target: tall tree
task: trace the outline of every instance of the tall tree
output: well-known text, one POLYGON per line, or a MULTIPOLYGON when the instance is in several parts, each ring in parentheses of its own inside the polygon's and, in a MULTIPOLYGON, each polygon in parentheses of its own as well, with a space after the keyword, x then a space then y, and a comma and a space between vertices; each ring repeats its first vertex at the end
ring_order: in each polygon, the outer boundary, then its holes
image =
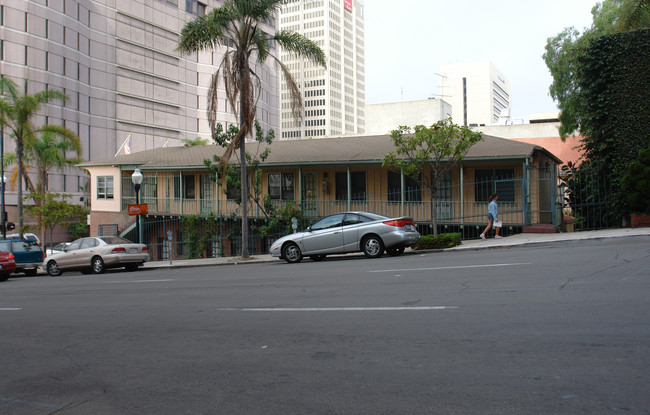
POLYGON ((36 134, 52 132, 56 134, 60 127, 51 125, 45 125, 38 127, 33 124, 33 117, 38 114, 44 105, 55 100, 66 101, 66 95, 59 90, 45 90, 32 95, 20 91, 16 83, 4 76, 0 76, 0 90, 2 94, 0 98, 0 126, 7 129, 16 142, 17 167, 19 182, 17 190, 17 201, 19 232, 22 238, 23 218, 23 204, 22 183, 23 177, 27 175, 23 163, 25 145, 25 141, 32 139, 36 134))
POLYGON ((430 190, 432 206, 432 225, 434 233, 437 237, 437 194, 438 188, 445 173, 451 171, 464 157, 472 146, 483 139, 482 133, 472 131, 469 127, 453 124, 450 117, 449 119, 439 121, 429 127, 418 125, 413 128, 406 126, 401 126, 396 130, 392 131, 391 136, 396 150, 387 154, 382 161, 382 165, 397 168, 430 190))
POLYGON ((209 13, 186 24, 182 30, 177 50, 187 54, 221 47, 225 49, 224 56, 217 70, 212 77, 207 97, 208 119, 212 133, 216 132, 219 84, 223 81, 226 97, 234 113, 239 119, 239 130, 236 136, 228 145, 222 159, 221 171, 223 171, 235 150, 240 149, 239 161, 241 169, 242 221, 242 258, 249 258, 248 247, 247 177, 245 143, 246 137, 252 134, 257 104, 262 88, 262 82, 255 72, 251 60, 262 64, 269 60, 275 61, 282 72, 289 87, 293 101, 292 109, 295 117, 302 117, 302 100, 299 89, 287 67, 271 51, 271 42, 276 43, 286 52, 292 53, 326 67, 326 58, 324 53, 316 43, 297 33, 285 30, 279 31, 272 35, 265 33, 261 26, 277 14, 280 7, 287 0, 227 0, 222 6, 214 9, 209 13))
POLYGON ((582 33, 573 27, 566 28, 556 36, 548 39, 543 58, 552 76, 553 80, 549 88, 550 95, 557 103, 560 113, 560 127, 559 131, 562 138, 580 130, 580 122, 583 102, 579 95, 580 89, 577 83, 577 73, 579 66, 579 59, 591 41, 600 36, 624 31, 641 29, 650 27, 650 8, 648 4, 649 0, 605 0, 601 3, 597 3, 592 9, 593 22, 591 27, 586 29, 582 33))

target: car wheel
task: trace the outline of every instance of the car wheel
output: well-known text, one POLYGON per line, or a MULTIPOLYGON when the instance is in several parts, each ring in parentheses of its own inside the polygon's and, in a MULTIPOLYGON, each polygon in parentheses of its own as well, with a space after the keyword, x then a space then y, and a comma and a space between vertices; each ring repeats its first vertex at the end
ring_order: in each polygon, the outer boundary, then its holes
POLYGON ((54 261, 49 261, 47 264, 46 269, 47 273, 51 276, 56 277, 54 276, 59 276, 62 274, 62 270, 59 268, 58 264, 54 261))
POLYGON ((285 260, 289 263, 297 263, 301 261, 303 256, 297 244, 292 242, 287 244, 283 248, 283 256, 285 260))
POLYGON ((372 258, 380 258, 384 251, 384 245, 382 239, 375 235, 371 235, 366 237, 362 241, 362 248, 363 252, 367 257, 372 258))
POLYGON ((132 272, 133 271, 137 271, 138 269, 138 264, 127 264, 125 267, 126 271, 132 272))
POLYGON ((0 282, 3 282, 8 280, 10 275, 11 274, 3 274, 1 275, 0 276, 0 282))
POLYGON ((403 246, 399 247, 397 247, 387 248, 386 251, 389 255, 394 256, 399 256, 403 254, 405 250, 405 247, 403 246))
POLYGON ((313 261, 318 262, 324 260, 326 257, 326 255, 313 255, 309 258, 313 261))
POLYGON ((105 269, 105 265, 101 257, 97 256, 92 258, 91 263, 91 269, 92 273, 97 274, 99 274, 104 273, 105 269))
POLYGON ((33 276, 37 275, 37 269, 30 269, 28 270, 24 270, 25 275, 28 276, 33 276))

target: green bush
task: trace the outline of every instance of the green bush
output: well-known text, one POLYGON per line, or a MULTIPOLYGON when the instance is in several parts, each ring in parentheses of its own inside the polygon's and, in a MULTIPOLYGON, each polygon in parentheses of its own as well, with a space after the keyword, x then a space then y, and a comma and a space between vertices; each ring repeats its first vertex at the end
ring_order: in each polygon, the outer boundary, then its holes
POLYGON ((89 227, 86 223, 78 222, 73 222, 68 225, 68 230, 73 239, 77 239, 89 236, 89 227))
POLYGON ((431 235, 426 235, 421 237, 417 244, 412 247, 414 249, 441 249, 450 248, 461 244, 462 238, 460 233, 449 233, 445 234, 441 234, 437 236, 431 235))

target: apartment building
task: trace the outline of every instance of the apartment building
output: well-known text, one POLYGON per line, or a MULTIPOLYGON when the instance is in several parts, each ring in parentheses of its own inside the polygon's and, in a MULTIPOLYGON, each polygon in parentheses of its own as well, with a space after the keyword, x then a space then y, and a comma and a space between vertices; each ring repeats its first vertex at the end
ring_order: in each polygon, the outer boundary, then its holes
MULTIPOLYGON (((129 136, 128 151, 135 152, 165 146, 178 146, 184 138, 211 138, 206 113, 206 97, 211 77, 223 57, 223 50, 182 55, 176 49, 181 31, 185 23, 223 4, 222 0, 3 0, 0 10, 0 72, 25 88, 26 92, 32 94, 45 89, 59 89, 70 97, 64 105, 50 105, 36 122, 63 125, 76 133, 82 141, 84 159, 91 161, 114 156, 129 136)), ((278 70, 275 65, 256 67, 263 90, 258 102, 258 118, 263 128, 278 131, 280 124, 278 70)), ((75 193, 87 178, 80 170, 74 169, 64 175, 51 175, 50 186, 52 191, 75 193)), ((219 105, 219 119, 226 123, 237 122, 226 101, 224 93, 219 105)), ((277 31, 277 19, 270 19, 263 28, 270 33, 277 31)), ((5 152, 13 149, 13 140, 4 133, 5 152)))
POLYGON ((365 132, 365 113, 364 2, 363 0, 290 0, 283 5, 280 15, 280 28, 300 33, 317 43, 327 55, 328 65, 326 69, 284 51, 281 56, 282 61, 290 70, 299 87, 304 100, 304 116, 302 120, 294 119, 291 108, 291 100, 286 82, 281 80, 281 113, 282 133, 278 136, 284 139, 297 139, 333 135, 360 134, 365 132))
POLYGON ((500 115, 509 113, 511 106, 511 88, 510 83, 500 70, 489 61, 455 64, 442 67, 440 73, 440 97, 452 106, 452 117, 455 124, 470 126, 482 126, 497 125, 500 115))

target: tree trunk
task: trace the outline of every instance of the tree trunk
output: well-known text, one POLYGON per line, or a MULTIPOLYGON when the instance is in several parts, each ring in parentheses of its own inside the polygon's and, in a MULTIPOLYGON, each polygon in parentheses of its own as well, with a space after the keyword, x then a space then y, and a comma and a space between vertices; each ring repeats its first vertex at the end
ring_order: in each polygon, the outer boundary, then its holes
POLYGON ((22 240, 23 231, 22 233, 23 221, 23 196, 22 192, 23 172, 23 148, 22 137, 20 138, 16 137, 18 166, 17 169, 18 182, 17 195, 17 203, 18 225, 18 230, 19 236, 22 240))
MULTIPOLYGON (((247 132, 246 130, 246 134, 242 135, 240 139, 240 165, 241 197, 242 201, 241 205, 242 211, 241 215, 242 221, 241 236, 242 240, 241 257, 245 259, 249 258, 248 243, 248 186, 247 179, 246 156, 245 143, 247 132)), ((242 82, 242 87, 240 90, 240 112, 239 116, 240 128, 240 132, 245 130, 247 122, 247 118, 250 113, 248 106, 247 96, 249 85, 245 85, 250 79, 248 72, 248 65, 244 64, 245 72, 242 82)))

